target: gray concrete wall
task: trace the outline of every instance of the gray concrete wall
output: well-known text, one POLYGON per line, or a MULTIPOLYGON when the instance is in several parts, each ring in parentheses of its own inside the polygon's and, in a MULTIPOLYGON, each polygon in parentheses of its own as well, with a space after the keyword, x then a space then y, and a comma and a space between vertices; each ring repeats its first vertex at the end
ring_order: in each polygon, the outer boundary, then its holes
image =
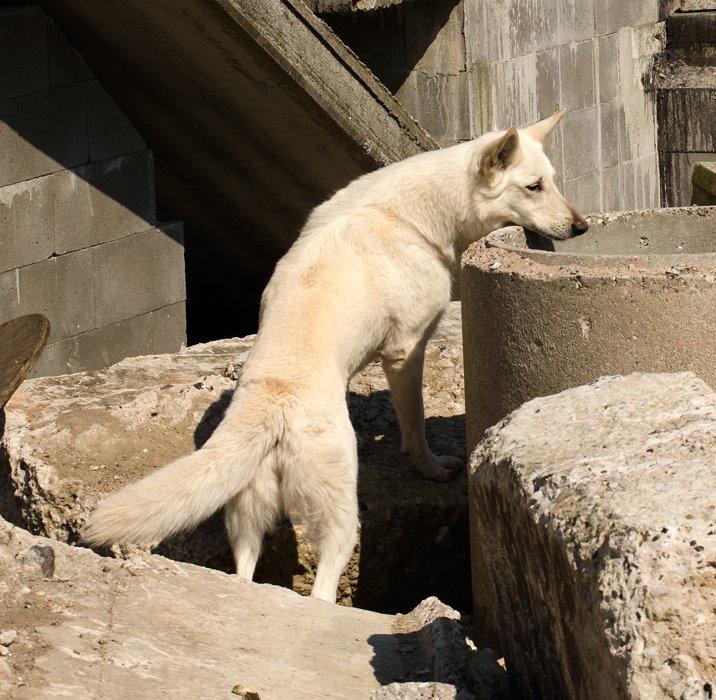
POLYGON ((694 198, 691 182, 695 165, 700 162, 716 162, 716 119, 713 114, 716 107, 716 2, 709 11, 682 12, 671 15, 667 21, 667 52, 657 69, 655 84, 657 98, 658 142, 662 183, 661 188, 663 206, 681 206, 690 204, 694 198))
POLYGON ((185 222, 189 336, 192 343, 255 332, 260 295, 278 259, 295 239, 311 209, 353 179, 374 168, 436 146, 432 138, 412 120, 407 111, 300 0, 42 0, 46 10, 82 54, 118 104, 156 152, 157 204, 161 214, 185 222))
POLYGON ((586 212, 659 206, 659 187, 655 95, 642 82, 666 39, 658 0, 487 0, 426 0, 373 12, 325 16, 343 39, 362 57, 442 146, 473 137, 492 129, 524 125, 548 115, 561 106, 571 110, 547 146, 566 195, 586 212))
POLYGON ((158 225, 156 221, 152 154, 142 139, 48 17, 37 7, 0 9, 0 242, 0 322, 31 312, 44 312, 53 326, 47 348, 40 361, 35 374, 55 374, 105 366, 131 354, 177 350, 185 340, 185 304, 183 238, 181 224, 158 225))

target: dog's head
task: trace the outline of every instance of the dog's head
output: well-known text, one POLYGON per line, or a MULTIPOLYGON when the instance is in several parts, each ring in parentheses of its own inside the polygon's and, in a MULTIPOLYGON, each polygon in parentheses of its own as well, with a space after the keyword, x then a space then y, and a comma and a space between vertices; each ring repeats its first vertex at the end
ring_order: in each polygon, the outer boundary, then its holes
POLYGON ((519 225, 548 238, 564 239, 587 232, 588 225, 584 218, 560 193, 555 182, 555 170, 542 149, 544 140, 564 116, 567 110, 561 110, 550 117, 521 130, 511 128, 482 145, 476 155, 472 175, 475 179, 476 208, 481 209, 481 217, 497 228, 507 225, 519 225))

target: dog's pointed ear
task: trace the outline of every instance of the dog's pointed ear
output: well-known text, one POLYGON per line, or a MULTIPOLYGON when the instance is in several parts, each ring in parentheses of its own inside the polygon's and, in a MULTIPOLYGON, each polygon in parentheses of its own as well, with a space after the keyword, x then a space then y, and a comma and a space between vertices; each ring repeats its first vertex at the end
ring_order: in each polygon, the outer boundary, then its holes
POLYGON ((498 172, 506 170, 510 166, 518 162, 520 154, 519 141, 519 133, 513 126, 503 135, 487 146, 482 156, 479 170, 481 175, 489 178, 498 172))
POLYGON ((542 144, 546 138, 557 125, 568 111, 565 109, 560 109, 550 116, 525 128, 525 133, 542 144))

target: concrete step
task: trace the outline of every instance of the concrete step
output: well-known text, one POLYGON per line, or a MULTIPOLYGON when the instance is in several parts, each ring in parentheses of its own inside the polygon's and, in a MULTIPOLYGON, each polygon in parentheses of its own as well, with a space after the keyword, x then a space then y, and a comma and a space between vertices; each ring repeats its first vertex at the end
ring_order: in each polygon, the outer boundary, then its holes
POLYGON ((671 60, 682 60, 695 65, 716 65, 716 11, 703 11, 701 12, 680 12, 671 14, 667 20, 667 51, 671 60))
POLYGON ((716 66, 696 65, 687 64, 681 61, 663 63, 657 72, 656 91, 658 122, 658 147, 661 166, 662 206, 686 206, 692 202, 691 178, 695 162, 713 160, 716 153, 716 122, 713 117, 716 100, 716 66))
POLYGON ((692 177, 693 191, 692 197, 694 205, 706 205, 711 206, 716 205, 716 162, 698 162, 694 168, 692 177))
POLYGON ((435 142, 410 116, 404 108, 321 20, 300 0, 182 0, 179 12, 176 0, 129 0, 104 4, 89 0, 47 0, 43 6, 81 54, 125 113, 157 153, 157 190, 160 210, 185 221, 185 227, 224 260, 231 260, 234 272, 252 279, 270 274, 277 258, 292 243, 311 209, 360 174, 435 146, 435 142))
POLYGON ((158 556, 135 556, 126 560, 102 557, 90 551, 32 535, 0 518, 0 696, 4 698, 131 698, 179 697, 186 698, 362 698, 417 697, 443 698, 472 697, 471 691, 492 699, 505 676, 489 650, 473 651, 465 641, 466 632, 456 612, 431 597, 406 616, 393 616, 333 605, 274 586, 254 584, 214 570, 173 562, 158 556))

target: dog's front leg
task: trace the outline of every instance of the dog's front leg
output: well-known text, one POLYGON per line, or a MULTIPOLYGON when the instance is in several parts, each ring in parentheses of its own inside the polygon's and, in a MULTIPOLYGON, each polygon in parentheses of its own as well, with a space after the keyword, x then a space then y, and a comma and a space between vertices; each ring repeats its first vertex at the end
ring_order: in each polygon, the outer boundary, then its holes
POLYGON ((420 473, 430 480, 450 481, 464 465, 461 459, 451 456, 437 456, 432 453, 426 441, 422 389, 422 383, 424 356, 424 345, 414 346, 409 353, 383 357, 383 367, 389 382, 392 399, 397 415, 402 437, 401 451, 408 454, 411 460, 420 473))

